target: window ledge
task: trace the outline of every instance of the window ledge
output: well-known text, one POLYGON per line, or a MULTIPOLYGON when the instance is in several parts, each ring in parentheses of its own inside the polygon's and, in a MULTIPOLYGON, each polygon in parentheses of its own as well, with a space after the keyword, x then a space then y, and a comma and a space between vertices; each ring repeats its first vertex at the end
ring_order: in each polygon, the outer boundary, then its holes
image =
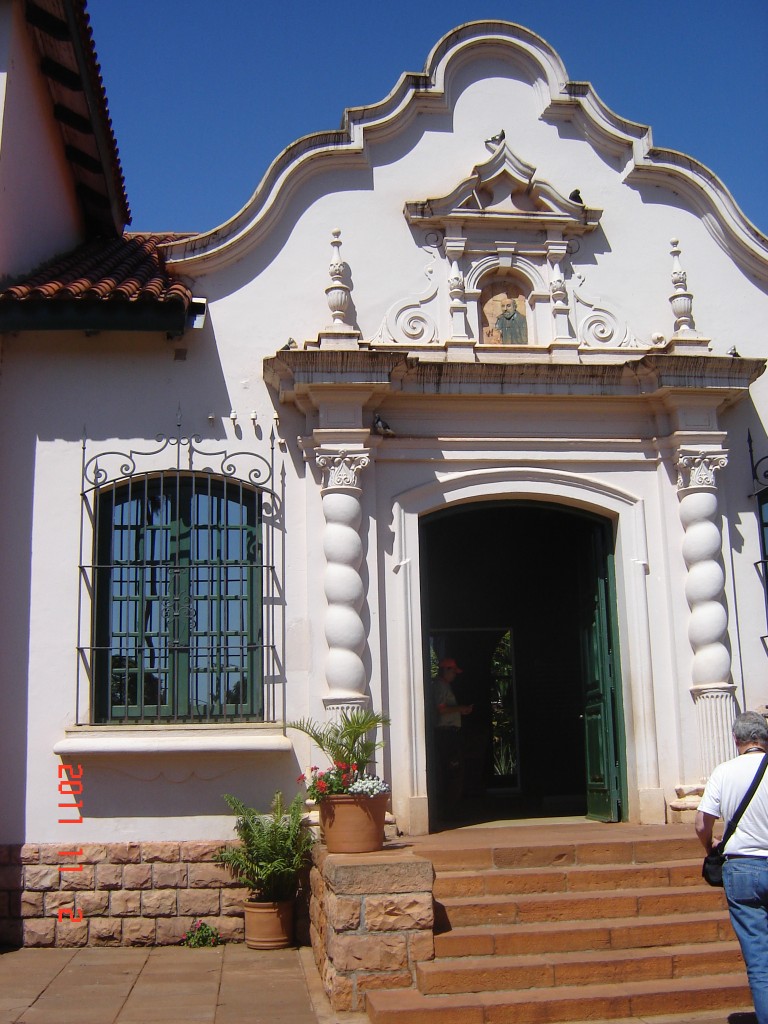
POLYGON ((65 731, 65 737, 54 744, 53 752, 58 755, 158 754, 275 752, 285 752, 293 749, 292 742, 279 727, 229 726, 159 726, 122 727, 108 726, 99 727, 83 726, 65 731))

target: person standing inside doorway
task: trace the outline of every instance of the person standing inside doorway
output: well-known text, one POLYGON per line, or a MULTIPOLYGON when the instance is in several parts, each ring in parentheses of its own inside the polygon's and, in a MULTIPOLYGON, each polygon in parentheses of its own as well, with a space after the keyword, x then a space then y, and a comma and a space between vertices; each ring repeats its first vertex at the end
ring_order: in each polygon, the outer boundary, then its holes
POLYGON ((435 711, 435 736, 438 772, 437 783, 441 813, 450 812, 463 794, 463 754, 461 742, 462 717, 472 713, 474 705, 459 704, 453 686, 457 677, 462 671, 454 658, 446 657, 439 662, 439 671, 433 682, 433 704, 435 711))
MULTIPOLYGON (((768 773, 765 774, 726 845, 723 881, 733 927, 739 940, 746 967, 758 1024, 768 1024, 768 773)), ((732 732, 739 756, 717 766, 708 780, 695 819, 696 832, 707 854, 713 848, 713 825, 719 816, 727 823, 734 815, 754 779, 768 748, 768 724, 764 716, 756 712, 745 712, 735 718, 732 732)))

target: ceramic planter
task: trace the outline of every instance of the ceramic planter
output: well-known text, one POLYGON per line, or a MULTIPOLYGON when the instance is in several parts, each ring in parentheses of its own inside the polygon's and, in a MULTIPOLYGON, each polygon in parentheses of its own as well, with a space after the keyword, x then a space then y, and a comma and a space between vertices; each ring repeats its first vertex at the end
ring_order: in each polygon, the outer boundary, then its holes
POLYGON ((294 900, 275 902, 263 902, 245 901, 243 905, 245 918, 245 942, 247 947, 255 949, 274 949, 287 947, 293 944, 294 900))
POLYGON ((361 853, 382 850, 384 839, 384 825, 389 794, 385 794, 374 796, 344 794, 327 796, 319 804, 320 823, 326 847, 330 853, 361 853))

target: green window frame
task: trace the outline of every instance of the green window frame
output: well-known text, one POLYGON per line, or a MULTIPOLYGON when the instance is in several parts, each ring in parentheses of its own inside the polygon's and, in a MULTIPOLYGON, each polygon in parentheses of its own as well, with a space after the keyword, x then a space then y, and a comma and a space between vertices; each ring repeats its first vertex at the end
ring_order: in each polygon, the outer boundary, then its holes
POLYGON ((262 492, 240 481, 204 473, 172 472, 154 475, 138 475, 97 490, 94 526, 92 688, 93 721, 98 724, 182 722, 262 721, 264 717, 264 686, 262 492))

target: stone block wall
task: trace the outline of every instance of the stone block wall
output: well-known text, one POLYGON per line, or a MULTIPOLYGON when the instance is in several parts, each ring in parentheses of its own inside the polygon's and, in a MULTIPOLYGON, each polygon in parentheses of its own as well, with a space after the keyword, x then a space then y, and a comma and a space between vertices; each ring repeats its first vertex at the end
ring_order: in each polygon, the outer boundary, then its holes
POLYGON ((402 851, 385 851, 379 854, 328 854, 324 847, 316 845, 310 880, 310 936, 316 963, 332 1006, 337 1010, 364 1010, 366 991, 377 988, 411 988, 416 986, 415 971, 417 962, 434 959, 433 865, 429 860, 402 851))
POLYGON ((84 844, 77 857, 60 855, 61 845, 0 846, 0 946, 177 945, 193 921, 200 918, 218 929, 224 941, 243 941, 242 901, 247 892, 213 861, 213 854, 223 843, 214 841, 84 844))

